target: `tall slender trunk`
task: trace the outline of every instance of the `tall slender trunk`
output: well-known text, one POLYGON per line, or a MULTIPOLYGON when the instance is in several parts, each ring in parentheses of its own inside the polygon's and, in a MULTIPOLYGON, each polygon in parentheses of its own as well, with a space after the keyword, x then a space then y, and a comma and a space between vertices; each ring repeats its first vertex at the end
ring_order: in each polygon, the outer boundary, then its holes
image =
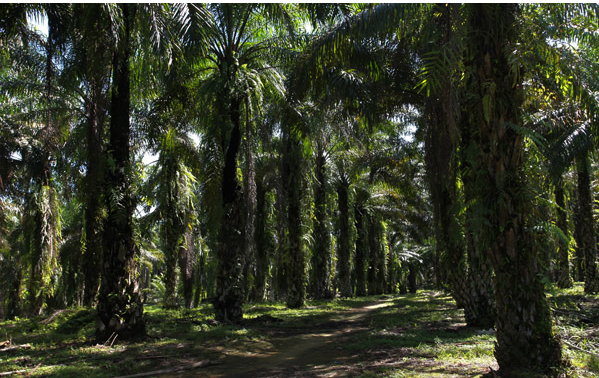
POLYGON ((103 342, 117 334, 121 340, 145 336, 145 321, 143 315, 143 307, 139 285, 136 262, 139 252, 133 236, 133 213, 135 206, 131 191, 130 122, 130 60, 131 50, 130 28, 135 16, 135 4, 120 4, 123 14, 124 32, 113 55, 113 85, 111 103, 110 138, 108 148, 108 170, 106 174, 106 198, 108 212, 104 229, 104 249, 100 292, 97 308, 98 318, 96 332, 96 337, 99 342, 103 342))
POLYGON ((206 260, 205 255, 202 250, 203 248, 201 245, 197 252, 199 256, 197 263, 195 266, 193 276, 194 289, 193 300, 193 306, 197 308, 201 301, 204 297, 204 293, 207 287, 206 280, 206 260))
POLYGON ((84 305, 90 307, 94 305, 96 300, 100 283, 100 272, 98 268, 102 260, 102 236, 101 227, 102 217, 101 192, 97 188, 101 187, 102 175, 102 127, 104 120, 104 112, 100 104, 102 89, 98 80, 94 78, 91 84, 91 98, 88 105, 88 125, 86 138, 87 152, 86 196, 85 221, 85 249, 83 262, 84 282, 84 288, 83 301, 84 305))
POLYGON ((337 184, 338 203, 339 219, 338 218, 339 226, 338 249, 338 276, 339 282, 338 286, 342 297, 353 297, 353 292, 351 283, 350 240, 349 209, 349 183, 345 181, 337 184))
POLYGON ((369 246, 367 242, 368 237, 367 218, 365 215, 365 210, 363 202, 357 199, 354 205, 354 221, 357 235, 355 243, 356 247, 354 263, 355 267, 354 268, 356 283, 356 287, 355 296, 365 296, 367 293, 367 281, 366 264, 369 254, 368 250, 369 246))
POLYGON ((57 201, 54 188, 52 186, 49 178, 50 172, 48 155, 44 155, 42 158, 44 169, 44 179, 36 185, 36 192, 32 199, 33 203, 33 233, 31 249, 31 265, 28 288, 29 298, 29 313, 32 315, 40 315, 44 302, 52 289, 49 287, 50 281, 50 271, 55 267, 58 244, 56 223, 57 213, 57 201))
POLYGON ((288 217, 287 223, 288 225, 287 256, 289 263, 288 288, 287 306, 290 308, 299 308, 304 305, 305 297, 305 254, 302 242, 301 212, 302 180, 301 164, 302 160, 302 150, 297 135, 290 130, 286 136, 286 146, 283 158, 285 160, 283 174, 286 192, 288 199, 288 207, 287 211, 288 217))
POLYGON ((10 283, 7 300, 6 307, 6 319, 12 320, 21 314, 20 303, 21 305, 21 286, 23 278, 23 270, 20 263, 16 263, 11 267, 13 275, 11 275, 13 278, 10 283))
MULTIPOLYGON (((576 246, 575 251, 574 267, 575 269, 575 280, 578 282, 584 282, 584 249, 583 247, 584 243, 582 240, 582 222, 580 204, 580 199, 576 198, 574 206, 574 211, 573 218, 575 227, 574 228, 574 237, 576 246)), ((577 197, 580 197, 579 193, 577 197)))
MULTIPOLYGON (((249 119, 250 117, 249 111, 247 111, 246 133, 244 149, 245 161, 245 167, 243 176, 244 210, 244 225, 243 254, 246 258, 248 262, 245 267, 244 275, 246 282, 245 286, 249 289, 254 286, 249 279, 255 280, 255 274, 251 270, 255 272, 256 248, 255 231, 257 198, 255 156, 254 133, 252 125, 249 119)), ((249 101, 246 101, 246 111, 250 106, 249 101)))
POLYGON ((370 295, 383 293, 384 283, 384 268, 382 270, 380 266, 384 267, 384 259, 382 256, 382 252, 380 247, 379 232, 379 221, 374 214, 369 214, 368 219, 368 234, 369 256, 368 279, 368 294, 370 295))
POLYGON ((314 240, 314 248, 311 262, 312 268, 310 289, 312 296, 316 299, 331 298, 330 278, 332 257, 331 252, 330 225, 328 213, 327 198, 327 188, 326 159, 323 146, 319 146, 316 158, 315 165, 314 202, 314 224, 313 228, 314 240))
POLYGON ((181 227, 177 212, 176 198, 175 197, 178 193, 178 186, 175 169, 172 161, 166 160, 161 169, 165 170, 168 178, 165 184, 167 187, 167 195, 165 207, 164 222, 161 226, 161 237, 164 249, 166 270, 164 279, 165 291, 163 301, 163 307, 172 309, 177 307, 177 263, 179 259, 180 249, 180 233, 181 227))
POLYGON ((256 259, 255 264, 255 277, 254 281, 255 287, 254 301, 262 301, 266 299, 267 280, 269 261, 269 250, 271 245, 271 241, 267 239, 268 206, 266 189, 261 181, 262 180, 258 180, 256 194, 256 218, 255 237, 256 251, 255 255, 256 259))
MULTIPOLYGON (((56 262, 56 251, 58 247, 57 212, 57 203, 53 183, 51 167, 52 150, 57 142, 58 126, 54 111, 53 97, 55 93, 55 72, 54 67, 55 41, 57 29, 55 23, 55 18, 50 17, 48 21, 48 36, 45 48, 46 52, 45 92, 44 97, 46 103, 44 128, 38 132, 37 138, 39 138, 44 142, 41 148, 36 148, 32 155, 35 164, 33 181, 36 192, 33 196, 33 217, 34 225, 31 249, 31 266, 29 278, 29 314, 34 315, 40 315, 45 300, 49 293, 49 272, 54 266, 56 262)), ((57 5, 50 5, 49 12, 54 12, 57 5)))
POLYGON ((385 231, 383 223, 373 213, 370 226, 373 232, 374 236, 372 239, 370 249, 372 252, 373 248, 376 252, 375 266, 376 270, 375 275, 375 288, 377 294, 383 294, 385 290, 387 277, 386 272, 386 251, 384 247, 386 242, 385 231))
POLYGON ((180 246, 179 263, 182 285, 183 283, 183 297, 184 307, 188 309, 192 308, 193 302, 194 273, 197 259, 196 258, 196 252, 194 242, 194 234, 191 229, 187 228, 184 234, 184 243, 180 246))
MULTIPOLYGON (((285 193, 284 187, 285 183, 282 177, 278 181, 278 187, 276 191, 276 199, 275 203, 276 207, 277 227, 277 238, 278 242, 276 248, 276 267, 273 283, 275 287, 274 296, 277 299, 282 299, 287 297, 288 291, 288 267, 285 244, 286 242, 288 226, 287 225, 288 218, 286 212, 288 199, 285 193)), ((282 166, 279 171, 283 171, 282 166)), ((281 155, 283 152, 281 149, 281 155)))
POLYGON ((518 42, 517 20, 518 4, 473 4, 468 6, 470 31, 466 41, 469 51, 466 67, 472 75, 469 104, 477 126, 473 162, 477 185, 477 198, 485 212, 486 223, 481 226, 485 249, 495 272, 494 286, 497 310, 495 355, 502 373, 508 376, 521 371, 534 370, 547 371, 561 363, 561 346, 553 333, 551 316, 544 292, 544 287, 539 274, 535 239, 528 226, 531 202, 527 195, 527 185, 524 171, 524 137, 515 129, 521 124, 522 90, 519 81, 522 77, 521 67, 513 67, 509 55, 511 45, 518 42))
POLYGON ((387 243, 388 247, 387 256, 387 261, 386 265, 387 269, 387 280, 386 293, 391 294, 396 294, 398 290, 398 262, 395 254, 392 247, 395 243, 395 235, 387 233, 387 243))
POLYGON ((237 178, 238 156, 241 143, 241 121, 240 108, 241 102, 237 99, 232 99, 227 116, 232 125, 232 129, 225 154, 225 163, 223 168, 222 185, 222 204, 223 208, 221 226, 219 232, 219 249, 218 253, 219 267, 217 281, 217 298, 214 302, 215 316, 216 320, 223 322, 236 322, 241 320, 243 316, 242 307, 244 296, 243 274, 246 262, 243 253, 243 191, 237 178))
POLYGON ((579 214, 578 214, 580 230, 579 232, 581 245, 580 246, 583 252, 584 258, 584 279, 585 285, 584 287, 585 293, 596 293, 598 289, 596 279, 596 267, 597 249, 594 222, 592 214, 592 200, 590 183, 589 160, 587 155, 577 158, 578 188, 578 206, 579 214))
MULTIPOLYGON (((558 242, 558 248, 559 270, 557 283, 559 288, 567 288, 572 287, 572 280, 570 276, 569 259, 569 243, 560 239, 558 242)), ((567 239, 568 237, 567 216, 565 200, 565 195, 563 185, 563 181, 561 177, 555 185, 555 199, 557 207, 557 226, 562 232, 567 239)))
POLYGON ((418 288, 417 283, 417 278, 418 268, 415 262, 409 262, 408 265, 408 278, 407 276, 408 282, 408 289, 410 293, 416 293, 418 288))

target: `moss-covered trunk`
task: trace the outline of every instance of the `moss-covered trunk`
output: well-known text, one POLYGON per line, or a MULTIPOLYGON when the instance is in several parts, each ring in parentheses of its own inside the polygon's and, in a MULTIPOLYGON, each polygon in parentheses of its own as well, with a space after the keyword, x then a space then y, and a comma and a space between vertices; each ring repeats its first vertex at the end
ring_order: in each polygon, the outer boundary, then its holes
POLYGON ((591 187, 588 156, 584 155, 577 159, 578 193, 578 210, 580 243, 579 247, 583 251, 584 261, 584 287, 585 293, 596 293, 598 289, 596 279, 596 265, 597 251, 595 230, 592 212, 592 202, 591 187))
POLYGON ((266 299, 267 284, 267 280, 269 272, 269 259, 272 247, 272 241, 267 230, 267 223, 269 220, 269 212, 270 204, 267 197, 266 188, 261 180, 257 180, 256 211, 256 221, 255 232, 256 248, 255 255, 256 259, 255 264, 254 293, 253 300, 258 301, 262 301, 266 299))
POLYGON ((468 293, 464 306, 464 310, 466 323, 470 326, 488 329, 494 327, 496 316, 493 282, 493 269, 486 254, 482 249, 482 245, 480 241, 483 236, 480 232, 480 222, 473 207, 476 202, 476 182, 471 161, 472 154, 476 154, 476 147, 471 135, 476 129, 477 124, 470 124, 472 118, 463 113, 461 132, 461 175, 463 186, 464 203, 468 204, 465 214, 464 229, 464 240, 466 244, 467 266, 467 277, 468 293))
POLYGON ((338 273, 338 285, 340 293, 342 297, 352 297, 353 293, 351 281, 351 267, 350 256, 351 252, 350 245, 349 203, 349 182, 340 182, 337 186, 338 201, 339 229, 339 234, 337 243, 338 247, 337 253, 338 257, 337 269, 338 273))
POLYGON ((215 316, 216 320, 223 322, 236 322, 241 320, 243 316, 242 307, 244 296, 243 276, 245 261, 243 254, 243 192, 238 179, 237 172, 238 164, 237 160, 241 143, 241 128, 240 101, 232 99, 227 116, 232 127, 225 154, 222 181, 222 218, 219 233, 219 240, 218 259, 219 265, 217 281, 217 297, 214 302, 215 316))
POLYGON ((551 317, 538 268, 536 244, 528 223, 531 206, 524 170, 524 137, 518 130, 522 123, 520 114, 522 106, 521 67, 514 66, 509 54, 518 41, 517 19, 518 4, 473 4, 468 7, 470 30, 467 41, 469 56, 466 66, 472 80, 468 89, 470 109, 475 118, 477 131, 473 136, 475 143, 473 165, 476 176, 477 198, 486 221, 481 227, 484 242, 483 246, 495 271, 495 295, 497 310, 495 355, 504 376, 510 376, 514 373, 530 370, 547 371, 561 363, 561 345, 553 334, 551 317))
POLYGON ((330 278, 332 257, 331 254, 330 222, 329 222, 327 198, 327 188, 328 180, 326 168, 326 159, 324 147, 319 146, 317 155, 315 160, 314 205, 314 222, 313 229, 314 247, 311 261, 312 269, 310 287, 310 294, 316 299, 331 298, 330 278))
POLYGON ((290 308, 298 308, 304 305, 306 291, 305 286, 305 255, 302 240, 301 202, 302 190, 302 175, 301 168, 303 152, 297 135, 293 132, 289 131, 286 136, 286 146, 283 158, 284 162, 283 175, 287 197, 287 223, 288 227, 287 252, 286 254, 289 262, 288 276, 288 287, 287 306, 290 308))
POLYGON ((101 223, 103 219, 103 212, 101 192, 97 189, 102 186, 102 150, 103 146, 102 135, 102 128, 104 121, 104 111, 101 104, 102 98, 101 80, 93 77, 91 87, 91 100, 88 105, 88 123, 86 139, 87 155, 87 172, 85 180, 86 193, 85 222, 85 249, 83 262, 84 284, 83 305, 88 306, 94 306, 100 283, 100 272, 98 268, 102 260, 102 240, 101 223))
POLYGON ((366 265, 369 254, 367 241, 368 237, 367 217, 365 215, 365 210, 363 202, 359 200, 357 200, 354 205, 354 220, 356 231, 356 241, 355 243, 356 247, 354 263, 354 268, 356 284, 355 295, 358 296, 365 296, 367 293, 367 280, 366 265))
POLYGON ((143 308, 138 280, 136 261, 139 251, 133 236, 133 213, 135 206, 131 190, 130 123, 130 63, 131 47, 130 30, 135 14, 135 4, 122 4, 124 30, 113 57, 113 88, 111 102, 110 136, 108 148, 108 169, 106 175, 106 196, 108 213, 104 228, 104 250, 102 266, 101 287, 97 308, 98 318, 96 333, 97 340, 103 343, 110 337, 118 334, 120 339, 128 339, 145 335, 145 323, 143 315, 143 308))
POLYGON ((170 161, 166 161, 166 164, 161 168, 166 171, 168 179, 164 184, 167 186, 167 195, 165 207, 164 222, 161 226, 162 240, 164 250, 166 270, 164 278, 165 290, 163 304, 165 308, 173 308, 177 307, 177 263, 179 258, 180 248, 180 232, 181 226, 179 223, 176 204, 177 200, 174 196, 178 194, 176 173, 170 161))
MULTIPOLYGON (((567 288, 572 287, 573 282, 570 276, 569 259, 569 244, 567 241, 560 238, 558 241, 558 253, 559 269, 557 283, 560 288, 567 288)), ((564 237, 568 238, 569 234, 567 224, 567 215, 563 180, 560 178, 555 185, 555 191, 554 191, 557 210, 557 226, 562 232, 564 237)))

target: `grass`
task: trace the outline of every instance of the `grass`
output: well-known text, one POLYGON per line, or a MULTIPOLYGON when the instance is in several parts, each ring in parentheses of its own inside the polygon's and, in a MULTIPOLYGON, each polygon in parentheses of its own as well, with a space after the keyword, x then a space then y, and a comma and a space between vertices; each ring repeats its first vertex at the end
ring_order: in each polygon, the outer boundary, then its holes
MULTIPOLYGON (((309 301, 304 309, 289 310, 280 302, 249 304, 244 308, 245 322, 241 325, 219 325, 212 321, 213 314, 210 305, 190 310, 165 310, 157 306, 145 306, 145 313, 149 338, 141 342, 127 343, 117 339, 113 345, 97 345, 94 341, 95 312, 87 309, 66 309, 46 317, 0 322, 0 342, 30 346, 0 353, 0 372, 21 371, 23 375, 51 377, 110 377, 158 370, 208 359, 212 361, 225 361, 230 369, 235 369, 235 359, 223 360, 225 354, 239 357, 240 370, 256 356, 272 356, 281 349, 296 345, 300 341, 332 355, 328 363, 318 365, 306 360, 311 354, 298 349, 295 364, 305 363, 301 369, 318 369, 324 375, 335 371, 357 377, 446 377, 479 376, 487 372, 489 366, 496 366, 493 354, 494 336, 492 332, 465 327, 462 310, 457 309, 450 297, 439 292, 421 291, 415 294, 379 297, 367 297, 349 300, 309 301), (357 310, 374 302, 383 303, 367 312, 357 310), (330 344, 323 338, 316 338, 320 333, 335 334, 330 344), (337 335, 333 330, 348 328, 337 335)), ((556 333, 570 345, 564 345, 564 353, 572 363, 566 374, 572 377, 599 377, 599 329, 595 326, 599 320, 597 297, 585 295, 579 283, 572 288, 564 290, 549 288, 547 295, 556 323, 556 333)), ((209 375, 211 367, 201 372, 209 375)))

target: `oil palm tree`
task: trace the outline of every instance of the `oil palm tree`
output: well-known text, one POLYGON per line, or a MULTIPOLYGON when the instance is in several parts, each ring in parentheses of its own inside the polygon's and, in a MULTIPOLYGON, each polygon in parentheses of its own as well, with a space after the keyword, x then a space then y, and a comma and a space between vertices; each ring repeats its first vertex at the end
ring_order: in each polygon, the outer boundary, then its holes
MULTIPOLYGON (((52 293, 51 277, 57 274, 57 249, 60 238, 60 209, 53 177, 53 166, 56 162, 60 148, 63 144, 69 120, 65 115, 68 98, 58 84, 57 63, 61 57, 60 50, 64 42, 64 36, 60 23, 67 7, 60 5, 36 6, 11 5, 4 10, 13 15, 16 19, 3 21, 7 36, 14 38, 8 44, 13 67, 7 66, 3 71, 3 94, 6 99, 3 113, 7 116, 4 123, 16 132, 10 139, 21 138, 21 142, 16 145, 10 143, 4 146, 3 155, 7 152, 6 148, 17 148, 25 169, 23 182, 28 189, 24 192, 24 248, 29 252, 28 259, 29 265, 28 286, 29 314, 39 314, 47 297, 52 293), (26 30, 26 15, 47 16, 49 21, 48 37, 26 30)), ((9 156, 5 160, 4 174, 9 174, 15 166, 15 160, 9 156)))
POLYGON ((244 251, 245 208, 242 184, 237 173, 239 165, 242 140, 249 135, 250 115, 261 106, 265 94, 281 95, 282 91, 282 77, 279 71, 269 64, 267 52, 277 31, 275 25, 283 26, 278 31, 288 30, 290 16, 285 6, 272 4, 268 5, 244 4, 213 4, 206 7, 207 16, 197 26, 198 33, 203 34, 207 43, 205 52, 198 55, 197 69, 204 74, 198 88, 210 110, 205 127, 206 142, 216 158, 215 164, 221 168, 220 174, 215 177, 212 186, 219 189, 210 191, 219 198, 212 198, 212 212, 218 214, 213 218, 219 222, 217 252, 219 264, 219 272, 217 282, 217 297, 214 303, 216 319, 220 321, 231 322, 240 320, 242 316, 241 306, 244 296, 243 273, 246 262, 244 251))
POLYGON ((494 268, 495 278, 494 282, 497 313, 497 341, 495 355, 502 370, 509 374, 515 369, 548 369, 558 364, 561 358, 561 347, 553 333, 548 305, 544 297, 543 286, 537 273, 537 256, 534 239, 528 228, 530 209, 527 197, 526 181, 522 169, 524 154, 522 133, 516 130, 523 125, 521 112, 523 95, 515 75, 521 67, 511 65, 506 47, 518 41, 520 31, 515 24, 520 11, 518 6, 473 6, 468 7, 469 36, 467 40, 468 50, 466 69, 470 79, 468 93, 477 94, 468 101, 468 108, 472 117, 469 123, 476 131, 473 142, 476 147, 472 162, 476 176, 476 187, 479 209, 490 222, 481 229, 483 237, 482 244, 494 268))
POLYGON ((100 294, 97 307, 98 313, 98 326, 96 332, 98 339, 105 340, 116 334, 125 338, 138 337, 145 334, 145 325, 135 260, 139 252, 134 236, 133 213, 136 206, 132 193, 131 138, 132 127, 130 122, 132 94, 131 89, 131 67, 133 57, 143 56, 140 51, 135 51, 135 46, 152 47, 160 53, 171 52, 167 47, 168 38, 163 38, 170 31, 168 19, 177 14, 176 9, 165 5, 146 5, 123 4, 104 8, 110 16, 112 35, 112 82, 110 104, 110 121, 108 131, 109 136, 106 152, 107 167, 105 177, 107 215, 104 224, 104 235, 111 235, 104 239, 104 250, 100 294), (144 33, 136 33, 140 28, 144 33), (138 38, 134 44, 134 37, 138 38))
MULTIPOLYGON (((190 249, 187 240, 188 230, 193 230, 194 202, 194 187, 196 180, 190 167, 199 161, 192 142, 187 135, 171 126, 161 137, 160 144, 156 147, 159 153, 158 161, 148 181, 148 186, 152 192, 148 197, 154 199, 156 208, 154 217, 160 222, 160 236, 164 250, 166 267, 165 280, 165 296, 163 305, 168 308, 177 307, 177 264, 183 260, 187 261, 182 272, 184 284, 190 280, 194 265, 187 267, 187 263, 192 263, 193 258, 187 259, 185 255, 190 249)), ((164 112, 162 121, 177 119, 172 114, 164 112)), ((191 302, 190 292, 188 288, 185 300, 186 304, 191 302)))

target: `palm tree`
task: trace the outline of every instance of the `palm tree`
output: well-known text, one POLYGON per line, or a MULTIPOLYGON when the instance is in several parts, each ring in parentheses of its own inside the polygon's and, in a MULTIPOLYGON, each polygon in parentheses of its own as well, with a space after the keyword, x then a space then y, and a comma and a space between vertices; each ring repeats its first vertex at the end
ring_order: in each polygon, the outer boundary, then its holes
POLYGON ((351 250, 350 207, 350 186, 352 182, 351 172, 347 169, 345 160, 342 158, 335 161, 336 165, 334 181, 337 194, 338 210, 338 232, 337 243, 338 247, 337 252, 337 264, 338 286, 341 296, 346 297, 353 297, 353 290, 351 282, 351 250))
MULTIPOLYGON (((245 296, 243 274, 246 262, 244 243, 249 243, 250 239, 244 236, 248 218, 242 185, 249 183, 246 176, 244 182, 240 182, 237 172, 239 165, 241 146, 250 129, 250 114, 262 104, 264 93, 278 94, 283 90, 280 72, 268 63, 266 52, 276 31, 273 25, 285 25, 290 16, 285 7, 280 5, 232 4, 212 4, 206 7, 207 15, 198 26, 198 31, 205 36, 207 43, 205 55, 199 58, 198 69, 206 73, 199 87, 200 93, 205 95, 211 110, 206 130, 206 142, 218 158, 216 162, 221 168, 220 178, 215 182, 219 199, 213 198, 211 202, 221 204, 217 210, 214 205, 212 211, 219 223, 217 252, 219 264, 219 272, 217 280, 217 297, 214 303, 216 319, 220 321, 233 322, 240 320, 242 316, 241 305, 245 296)), ((246 151, 251 151, 249 144, 246 151)))
MULTIPOLYGON (((160 222, 160 235, 166 259, 165 290, 164 306, 168 308, 177 307, 177 264, 182 263, 184 268, 181 272, 184 278, 183 282, 186 287, 190 286, 191 274, 193 270, 193 257, 186 254, 194 249, 190 246, 189 233, 192 229, 193 219, 194 186, 196 179, 189 167, 193 163, 199 161, 192 142, 187 135, 171 126, 164 133, 157 148, 159 152, 158 162, 154 171, 148 181, 149 188, 153 189, 150 197, 156 200, 155 216, 160 222)), ((168 120, 177 120, 176 115, 163 111, 161 119, 163 124, 168 124, 168 120)), ((191 303, 192 291, 187 287, 185 298, 186 303, 191 303)), ((175 123, 181 125, 180 121, 175 123)))
POLYGON ((293 115, 287 118, 286 123, 283 127, 281 170, 283 189, 286 200, 286 238, 284 242, 287 265, 287 307, 292 308, 299 308, 304 305, 305 295, 305 272, 306 264, 304 247, 302 237, 302 211, 301 204, 304 188, 302 168, 303 152, 302 142, 298 130, 298 120, 293 115))
POLYGON ((313 231, 314 247, 312 253, 311 262, 312 272, 311 270, 309 291, 313 298, 318 299, 330 298, 332 294, 330 278, 331 274, 332 255, 331 244, 331 231, 329 214, 328 197, 330 183, 327 162, 329 154, 328 150, 329 138, 327 134, 324 130, 321 132, 317 132, 314 161, 314 182, 313 186, 314 200, 314 220, 313 231))
POLYGON ((125 339, 145 335, 145 325, 141 295, 138 284, 135 259, 139 251, 135 242, 133 232, 133 213, 135 206, 131 192, 130 111, 131 92, 130 71, 132 48, 132 35, 138 7, 131 4, 120 4, 117 10, 123 24, 114 26, 123 28, 117 37, 113 52, 112 92, 110 106, 109 141, 107 147, 107 171, 105 175, 107 216, 104 226, 103 262, 101 268, 101 278, 102 282, 97 307, 98 318, 96 336, 98 340, 106 340, 117 334, 125 339))
POLYGON ((495 272, 494 284, 497 307, 497 341, 495 355, 502 370, 509 373, 515 369, 547 369, 558 364, 561 358, 561 346, 553 334, 550 314, 543 290, 543 285, 537 273, 537 256, 533 236, 527 228, 529 212, 525 178, 522 173, 523 155, 523 136, 515 130, 522 124, 522 93, 515 75, 520 67, 511 66, 506 47, 518 40, 519 32, 516 25, 520 7, 513 5, 472 5, 467 8, 470 33, 467 38, 468 58, 466 68, 470 78, 468 92, 474 96, 467 102, 472 116, 472 126, 477 130, 472 141, 476 147, 472 162, 476 176, 477 198, 481 201, 480 209, 489 221, 488 225, 482 227, 483 244, 495 272))
POLYGON ((96 189, 102 186, 103 176, 103 152, 105 144, 105 129, 107 116, 108 98, 107 90, 110 78, 110 43, 109 20, 101 5, 78 5, 72 5, 72 27, 70 31, 71 49, 64 68, 65 74, 78 78, 83 84, 84 92, 80 94, 83 106, 82 114, 86 121, 80 124, 84 131, 73 130, 73 138, 81 135, 81 139, 74 138, 71 143, 83 151, 79 154, 84 156, 85 175, 81 197, 84 204, 84 236, 81 247, 84 255, 81 268, 84 278, 83 304, 87 306, 95 305, 100 282, 100 272, 98 268, 102 260, 102 227, 104 208, 102 192, 96 189))
POLYGON ((53 178, 53 166, 63 143, 69 119, 64 116, 67 96, 60 96, 61 89, 57 84, 57 63, 64 40, 60 23, 65 7, 61 5, 50 5, 43 7, 14 5, 4 10, 16 18, 3 25, 7 37, 14 38, 8 43, 14 67, 6 66, 3 70, 3 95, 7 96, 2 111, 8 116, 6 120, 7 129, 16 132, 9 139, 21 138, 21 142, 3 144, 3 175, 11 175, 17 165, 10 155, 10 148, 21 155, 21 163, 26 168, 23 179, 24 190, 23 247, 28 252, 29 272, 28 278, 29 314, 36 315, 40 313, 46 298, 52 294, 51 276, 57 273, 57 250, 60 237, 60 210, 53 178), (27 30, 25 19, 29 13, 39 17, 45 14, 49 20, 49 36, 45 38, 27 30))

